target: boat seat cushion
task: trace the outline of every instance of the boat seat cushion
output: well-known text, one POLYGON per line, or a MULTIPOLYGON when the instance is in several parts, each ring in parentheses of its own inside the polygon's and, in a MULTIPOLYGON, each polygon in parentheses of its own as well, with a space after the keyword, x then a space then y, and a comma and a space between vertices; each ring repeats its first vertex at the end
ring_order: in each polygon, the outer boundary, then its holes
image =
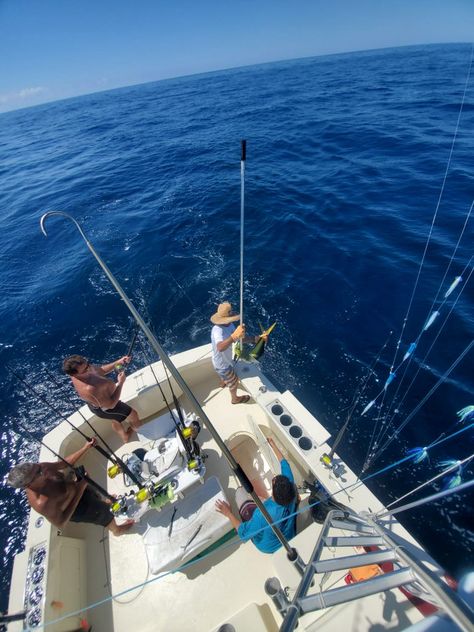
POLYGON ((209 477, 204 484, 195 486, 193 490, 182 499, 168 505, 160 511, 149 511, 143 517, 137 530, 142 533, 150 571, 154 575, 164 571, 176 569, 210 546, 231 530, 232 526, 227 518, 215 510, 215 503, 217 499, 226 500, 225 495, 216 477, 209 477))

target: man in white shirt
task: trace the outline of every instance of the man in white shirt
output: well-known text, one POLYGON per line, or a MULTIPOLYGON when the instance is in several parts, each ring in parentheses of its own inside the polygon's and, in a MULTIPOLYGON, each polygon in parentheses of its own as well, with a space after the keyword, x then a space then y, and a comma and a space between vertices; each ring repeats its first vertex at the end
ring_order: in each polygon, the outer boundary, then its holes
POLYGON ((249 395, 237 396, 238 378, 233 369, 232 344, 241 338, 243 342, 257 343, 261 336, 249 337, 245 337, 245 324, 241 324, 236 328, 233 323, 240 320, 240 315, 232 314, 232 305, 228 302, 224 302, 219 305, 216 313, 212 315, 210 320, 214 325, 211 332, 212 350, 212 362, 215 369, 221 380, 221 385, 229 388, 231 395, 232 404, 245 403, 251 399, 249 395))

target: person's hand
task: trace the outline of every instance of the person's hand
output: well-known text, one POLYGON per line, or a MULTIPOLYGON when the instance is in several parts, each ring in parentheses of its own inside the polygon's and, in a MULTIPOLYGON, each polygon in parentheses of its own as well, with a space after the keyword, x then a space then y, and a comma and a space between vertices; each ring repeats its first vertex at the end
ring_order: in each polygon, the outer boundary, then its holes
POLYGON ((126 376, 126 375, 124 371, 120 371, 117 376, 117 381, 119 385, 121 385, 125 382, 126 376))
POLYGON ((260 339, 263 339, 265 342, 266 343, 268 339, 268 334, 264 333, 263 334, 257 335, 255 341, 256 343, 259 342, 260 339))
POLYGON ((225 517, 229 518, 232 513, 231 508, 228 502, 221 500, 217 500, 215 504, 216 510, 218 512, 225 516, 225 517))
POLYGON ((115 366, 115 370, 118 371, 122 370, 125 364, 128 364, 131 360, 131 356, 126 355, 116 361, 115 366))
POLYGON ((240 324, 231 335, 232 340, 235 341, 245 336, 245 324, 240 324))
POLYGON ((91 449, 93 447, 97 444, 97 441, 95 437, 92 437, 91 439, 86 442, 84 448, 87 450, 91 449))

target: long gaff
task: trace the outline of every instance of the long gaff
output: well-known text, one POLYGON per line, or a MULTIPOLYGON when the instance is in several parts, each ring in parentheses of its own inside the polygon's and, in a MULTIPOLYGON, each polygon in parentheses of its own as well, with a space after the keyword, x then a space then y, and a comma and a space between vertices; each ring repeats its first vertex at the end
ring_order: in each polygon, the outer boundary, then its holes
MULTIPOLYGON (((240 225, 240 313, 240 324, 244 323, 243 299, 244 279, 244 270, 243 266, 244 248, 244 231, 245 187, 245 172, 246 150, 246 140, 241 140, 241 202, 240 225)), ((240 347, 242 352, 242 341, 240 341, 240 347)))
POLYGON ((109 280, 120 296, 163 363, 168 369, 185 395, 188 399, 193 410, 201 419, 207 428, 228 462, 232 470, 244 488, 250 495, 274 533, 287 552, 288 559, 294 562, 299 571, 303 565, 295 549, 291 547, 279 528, 273 524, 271 516, 254 490, 252 484, 241 467, 236 461, 207 416, 192 392, 146 323, 140 315, 105 263, 100 257, 86 237, 77 221, 67 213, 60 211, 51 211, 46 213, 41 217, 40 224, 43 234, 47 236, 44 226, 46 218, 53 215, 57 215, 65 217, 75 225, 91 253, 99 264, 109 280))

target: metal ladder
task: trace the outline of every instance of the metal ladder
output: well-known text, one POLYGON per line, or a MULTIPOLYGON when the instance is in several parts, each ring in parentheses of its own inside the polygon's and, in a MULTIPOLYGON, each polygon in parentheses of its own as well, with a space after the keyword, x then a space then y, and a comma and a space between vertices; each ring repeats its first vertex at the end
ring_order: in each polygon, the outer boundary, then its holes
POLYGON ((299 617, 307 613, 355 600, 409 584, 410 593, 431 603, 449 615, 461 629, 472 632, 474 624, 474 614, 470 607, 433 572, 404 547, 400 547, 395 541, 389 531, 379 524, 369 515, 360 515, 339 510, 333 510, 328 513, 310 559, 303 573, 302 578, 291 603, 288 599, 277 578, 268 579, 264 588, 284 618, 279 632, 290 632, 297 626, 299 617), (393 563, 393 570, 384 573, 357 583, 321 591, 315 594, 307 595, 315 574, 331 573, 374 564, 379 565, 387 562, 393 563), (384 549, 328 559, 321 559, 324 549, 330 547, 384 547, 384 549), (335 536, 328 534, 331 528, 352 532, 353 535, 335 536))

